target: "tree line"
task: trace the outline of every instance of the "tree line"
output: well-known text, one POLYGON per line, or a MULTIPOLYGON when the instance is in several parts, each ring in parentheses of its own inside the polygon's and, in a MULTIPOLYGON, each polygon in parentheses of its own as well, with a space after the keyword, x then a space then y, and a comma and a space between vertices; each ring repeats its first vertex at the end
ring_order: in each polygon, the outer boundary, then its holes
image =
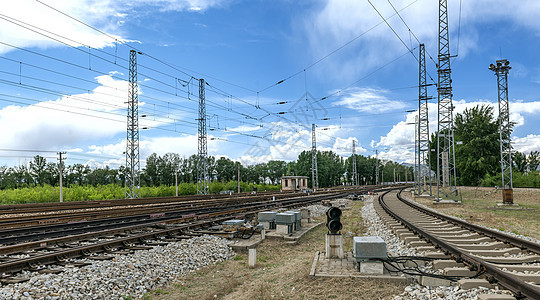
MULTIPOLYGON (((277 160, 246 166, 237 161, 224 157, 217 158, 212 156, 208 157, 208 165, 211 181, 223 183, 242 181, 251 184, 266 184, 277 185, 281 184, 281 175, 291 175, 308 176, 308 185, 312 186, 311 172, 312 156, 311 151, 302 151, 296 161, 288 162, 277 160)), ((198 156, 194 155, 184 158, 174 153, 168 153, 162 156, 152 153, 146 160, 145 166, 140 173, 141 186, 149 187, 168 186, 174 186, 176 181, 180 183, 193 183, 197 181, 197 170, 198 156)), ((42 156, 36 155, 28 166, 22 165, 15 167, 0 167, 0 189, 8 189, 46 185, 59 186, 59 162, 49 162, 42 156)), ((82 164, 64 165, 62 173, 64 186, 83 186, 124 185, 127 168, 121 166, 117 169, 113 169, 108 166, 93 168, 82 164)), ((344 158, 331 151, 319 151, 317 156, 319 187, 328 187, 346 184, 353 184, 352 157, 344 158)), ((405 180, 412 180, 413 171, 411 167, 385 161, 381 163, 380 172, 380 181, 392 182, 396 171, 396 179, 405 180)), ((376 159, 356 154, 357 176, 358 184, 375 184, 375 171, 376 159)))
MULTIPOLYGON (((500 185, 501 180, 500 165, 500 154, 498 124, 492 106, 483 105, 464 110, 462 114, 456 114, 454 132, 455 140, 461 142, 455 148, 458 185, 468 185, 473 186, 482 185, 489 186, 500 185)), ((311 151, 302 151, 296 161, 288 162, 277 160, 251 165, 245 165, 225 157, 208 157, 209 173, 212 181, 218 183, 241 182, 249 184, 266 184, 279 185, 281 175, 299 175, 308 177, 308 185, 312 187, 311 176, 312 155, 311 151)), ((353 184, 353 159, 356 159, 357 173, 357 181, 360 185, 367 184, 375 184, 376 158, 358 155, 345 158, 332 151, 318 151, 317 156, 319 187, 327 187, 353 184)), ((193 155, 186 158, 174 153, 168 153, 161 156, 154 153, 147 157, 145 166, 140 173, 141 187, 175 186, 175 173, 179 184, 197 182, 197 171, 198 155, 193 155)), ((0 166, 0 189, 9 189, 47 185, 54 186, 59 185, 59 170, 57 162, 48 162, 44 157, 36 155, 28 166, 24 165, 14 167, 0 166)), ((65 186, 83 186, 124 185, 126 170, 124 166, 114 169, 107 166, 94 168, 81 164, 64 165, 63 174, 63 182, 65 186)), ((540 164, 540 154, 537 150, 526 154, 514 151, 513 156, 514 186, 526 186, 535 187, 540 186, 540 177, 537 171, 540 164)), ((412 181, 414 172, 412 167, 394 162, 379 160, 380 166, 379 182, 412 181)), ((436 132, 430 140, 431 169, 436 175, 436 132)), ((506 131, 505 135, 512 134, 506 131)))

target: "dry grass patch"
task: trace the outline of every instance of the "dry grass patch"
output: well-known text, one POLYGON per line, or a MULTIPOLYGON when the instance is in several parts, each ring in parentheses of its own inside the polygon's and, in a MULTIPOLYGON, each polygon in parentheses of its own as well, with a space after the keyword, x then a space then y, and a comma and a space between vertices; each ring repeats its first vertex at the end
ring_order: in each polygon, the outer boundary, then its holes
POLYGON ((415 200, 444 213, 458 217, 469 221, 473 223, 491 227, 540 239, 540 233, 538 230, 540 227, 539 213, 540 209, 540 189, 514 188, 514 202, 524 208, 531 208, 534 210, 495 210, 490 208, 496 207, 498 203, 502 203, 502 191, 487 187, 459 187, 463 197, 463 205, 446 205, 442 204, 434 205, 432 200, 419 198, 415 200))
MULTIPOLYGON (((309 274, 315 251, 324 251, 325 235, 327 231, 323 225, 305 235, 297 245, 288 246, 277 240, 266 240, 257 249, 257 266, 253 269, 247 268, 247 253, 239 253, 235 259, 202 269, 197 272, 187 276, 167 289, 168 294, 152 295, 152 299, 278 299, 381 299, 399 294, 403 291, 405 284, 388 283, 350 278, 310 278, 309 274)), ((362 206, 362 202, 354 202, 352 208, 343 211, 342 221, 344 225, 343 233, 352 232, 345 236, 345 250, 350 251, 352 247, 352 235, 362 235, 364 229, 360 210, 362 206)), ((326 221, 321 216, 318 221, 326 221)))

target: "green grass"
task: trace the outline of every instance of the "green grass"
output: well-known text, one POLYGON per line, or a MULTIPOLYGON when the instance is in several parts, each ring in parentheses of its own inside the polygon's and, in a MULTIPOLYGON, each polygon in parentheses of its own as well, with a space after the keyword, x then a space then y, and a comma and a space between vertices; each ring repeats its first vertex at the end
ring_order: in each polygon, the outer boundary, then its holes
MULTIPOLYGON (((40 186, 0 190, 0 204, 40 203, 41 202, 58 202, 60 193, 57 186, 44 185, 40 186)), ((125 188, 118 185, 110 184, 109 185, 89 186, 84 186, 74 185, 67 187, 63 187, 63 198, 65 202, 73 201, 96 200, 123 199, 125 196, 125 188)), ((169 197, 175 195, 175 186, 159 186, 157 187, 141 187, 141 197, 145 198, 150 197, 169 197)), ((218 193, 223 190, 237 190, 237 182, 222 183, 213 181, 210 185, 210 191, 213 193, 218 193)), ((270 185, 262 184, 258 185, 245 183, 241 182, 241 191, 252 191, 255 186, 259 191, 279 190, 280 185, 270 185)), ((178 187, 178 195, 192 195, 196 194, 196 185, 193 183, 181 183, 178 187)))

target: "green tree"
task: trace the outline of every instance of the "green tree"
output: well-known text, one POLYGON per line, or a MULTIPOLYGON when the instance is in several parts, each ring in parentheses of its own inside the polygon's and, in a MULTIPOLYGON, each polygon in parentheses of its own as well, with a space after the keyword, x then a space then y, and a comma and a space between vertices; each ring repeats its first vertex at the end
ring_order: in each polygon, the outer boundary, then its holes
POLYGON ((527 161, 528 169, 529 171, 533 171, 538 170, 539 164, 540 166, 540 152, 538 151, 531 151, 529 155, 527 157, 527 161))
POLYGON ((462 114, 456 114, 455 127, 455 140, 463 143, 460 145, 456 145, 456 166, 457 166, 459 182, 464 185, 478 185, 486 174, 492 175, 496 174, 499 168, 500 156, 500 151, 498 125, 494 115, 492 106, 482 105, 465 110, 462 114))
POLYGON ((39 155, 35 155, 37 156, 34 156, 34 160, 30 162, 30 171, 34 180, 37 185, 42 185, 46 183, 47 175, 46 169, 47 165, 46 160, 45 158, 39 155))
POLYGON ((518 151, 516 151, 516 152, 512 154, 513 170, 513 171, 518 172, 525 172, 527 168, 528 161, 527 160, 527 156, 524 154, 518 151))

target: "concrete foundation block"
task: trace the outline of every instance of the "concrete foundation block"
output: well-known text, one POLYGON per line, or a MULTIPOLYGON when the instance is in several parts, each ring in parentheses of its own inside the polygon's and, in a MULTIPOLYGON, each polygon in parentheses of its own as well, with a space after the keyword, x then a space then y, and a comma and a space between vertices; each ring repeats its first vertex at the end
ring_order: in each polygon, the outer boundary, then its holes
POLYGON ((248 265, 250 268, 254 268, 256 264, 256 249, 248 249, 248 265))
POLYGON ((289 234, 289 225, 276 224, 276 233, 280 234, 284 234, 285 235, 289 234))
POLYGON ((382 275, 384 271, 384 267, 382 262, 360 262, 360 273, 365 274, 382 275))
POLYGON ((420 278, 419 283, 424 286, 449 286, 451 285, 451 281, 449 280, 438 278, 431 277, 425 276, 420 276, 420 278))
POLYGON ((326 234, 326 258, 336 258, 343 259, 344 257, 343 235, 339 234, 340 235, 326 234))
POLYGON ((486 280, 484 279, 461 279, 457 281, 459 285, 462 289, 466 290, 474 288, 484 287, 489 289, 493 288, 493 285, 486 280))

